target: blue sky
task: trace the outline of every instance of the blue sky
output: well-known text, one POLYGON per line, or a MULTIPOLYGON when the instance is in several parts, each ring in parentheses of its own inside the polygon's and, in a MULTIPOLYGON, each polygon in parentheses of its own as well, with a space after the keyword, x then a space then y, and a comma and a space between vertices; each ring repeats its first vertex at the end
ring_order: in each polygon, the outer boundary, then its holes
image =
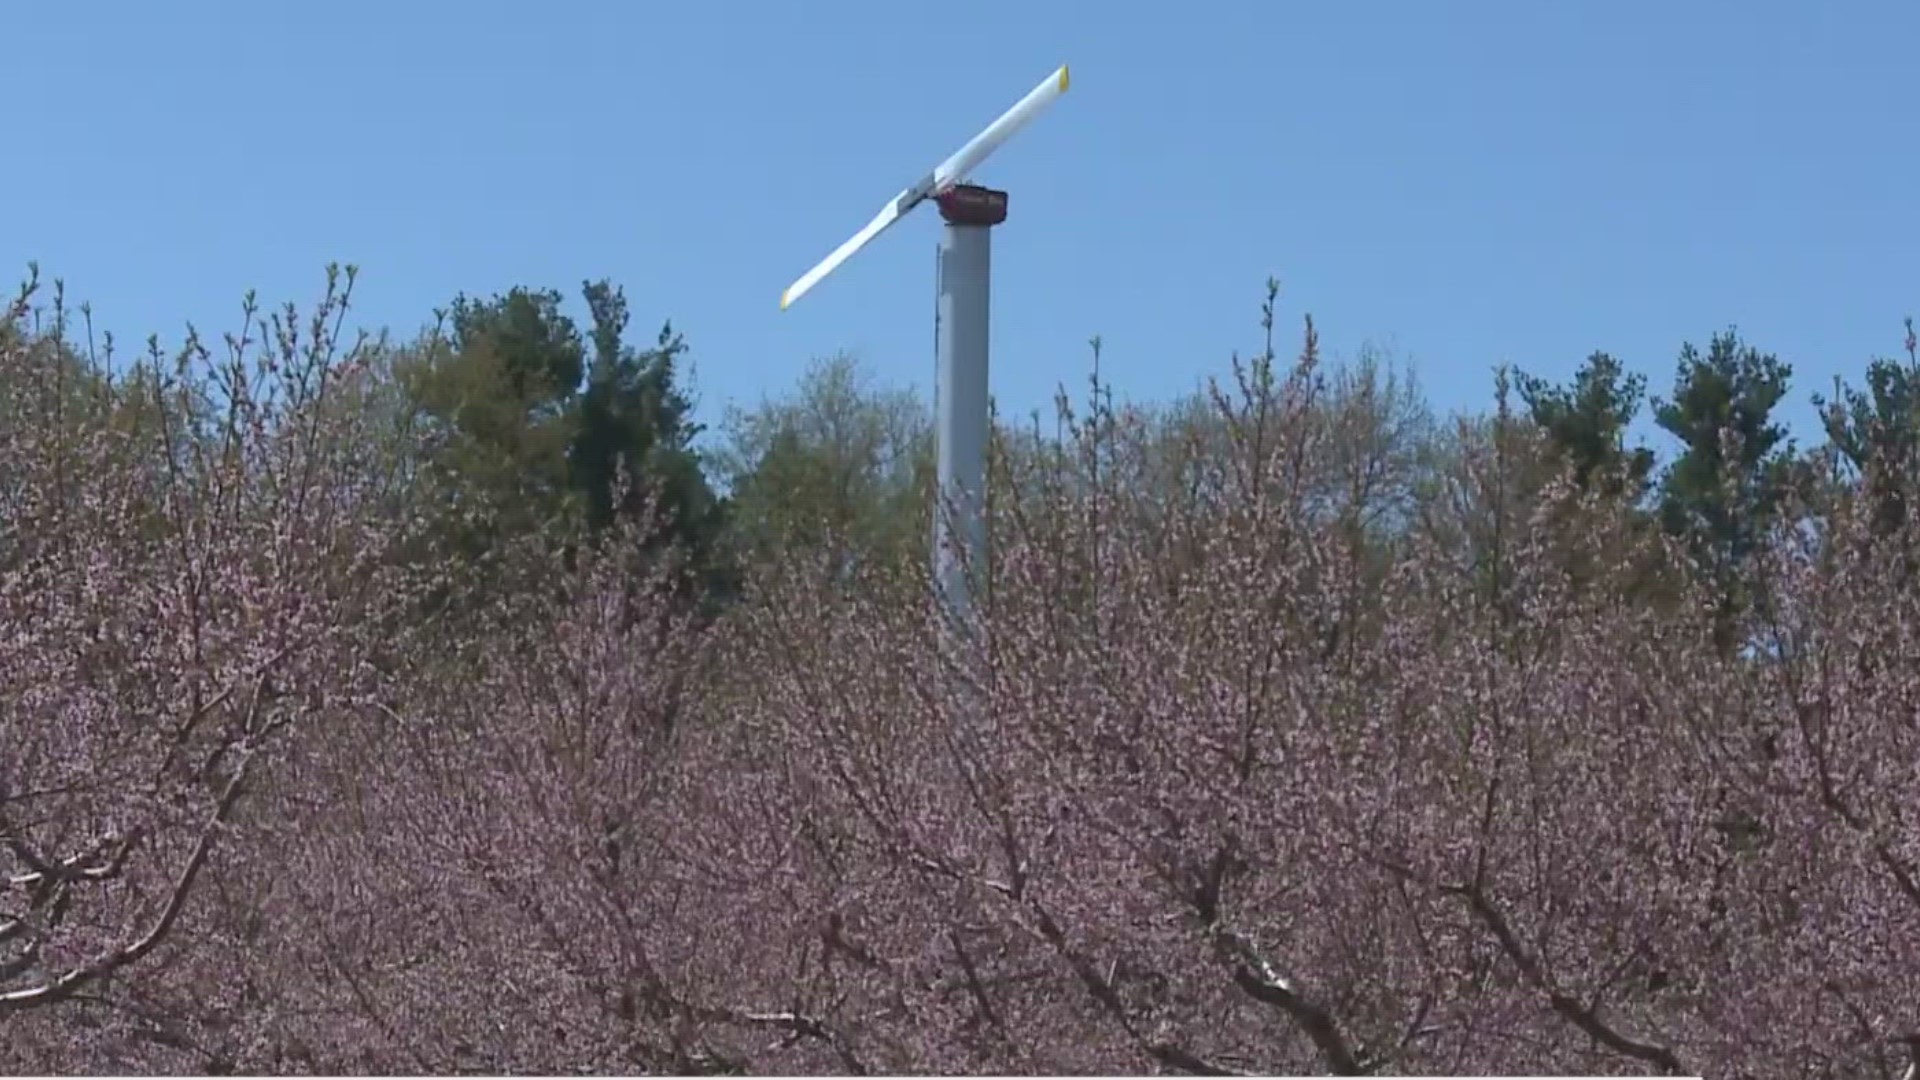
POLYGON ((1920 195, 1920 4, 1898 0, 1336 3, 746 2, 415 0, 80 2, 18 4, 7 14, 0 75, 12 126, 0 180, 0 262, 10 271, 36 258, 128 345, 155 331, 176 344, 185 321, 230 330, 247 287, 271 301, 312 298, 329 259, 361 264, 359 321, 411 331, 451 296, 609 276, 626 287, 641 342, 667 317, 688 335, 705 416, 791 388, 809 358, 850 349, 884 382, 930 388, 936 214, 916 213, 784 314, 780 291, 896 193, 1063 61, 1072 65, 1073 90, 976 176, 1011 191, 1011 220, 995 232, 994 390, 1004 412, 1043 406, 1057 383, 1083 389, 1091 335, 1104 337, 1106 370, 1124 397, 1165 399, 1258 345, 1258 303, 1268 274, 1281 278, 1289 347, 1306 310, 1336 357, 1376 342, 1411 364, 1442 409, 1485 405, 1496 362, 1564 378, 1591 349, 1608 349, 1665 391, 1679 345, 1730 325, 1796 366, 1794 425, 1806 434, 1806 394, 1901 348, 1901 318, 1920 309, 1911 238, 1920 195))

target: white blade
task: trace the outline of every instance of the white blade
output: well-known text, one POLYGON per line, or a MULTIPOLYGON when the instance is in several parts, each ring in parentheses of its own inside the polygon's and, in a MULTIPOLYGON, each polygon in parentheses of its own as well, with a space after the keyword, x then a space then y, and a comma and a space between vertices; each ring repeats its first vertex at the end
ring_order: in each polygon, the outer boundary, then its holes
POLYGON ((1027 124, 1046 106, 1064 94, 1069 86, 1068 68, 1063 65, 1024 97, 934 170, 932 196, 943 193, 955 184, 962 182, 995 150, 1016 132, 1027 124))
POLYGON ((1031 121, 1043 108, 1066 92, 1069 83, 1068 70, 1064 65, 913 186, 896 196, 865 226, 787 288, 780 305, 783 311, 832 271, 925 199, 939 195, 961 182, 1014 133, 1031 121))
POLYGON ((903 216, 902 204, 909 207, 918 200, 908 201, 913 192, 905 192, 891 201, 866 225, 788 287, 782 295, 781 305, 782 311, 888 227, 903 216))

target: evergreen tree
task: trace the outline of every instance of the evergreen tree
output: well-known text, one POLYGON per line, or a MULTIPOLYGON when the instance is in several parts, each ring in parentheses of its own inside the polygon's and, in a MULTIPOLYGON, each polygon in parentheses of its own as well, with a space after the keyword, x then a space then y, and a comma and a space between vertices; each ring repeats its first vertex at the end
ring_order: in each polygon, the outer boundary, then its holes
POLYGON ((1837 383, 1834 399, 1815 396, 1831 446, 1851 472, 1865 483, 1874 501, 1875 522, 1883 532, 1892 533, 1906 521, 1920 485, 1920 361, 1911 318, 1907 321, 1907 364, 1888 359, 1876 359, 1867 368, 1864 391, 1837 383))
POLYGON ((1678 362, 1672 399, 1656 403, 1655 416, 1660 427, 1680 442, 1682 449, 1660 479, 1660 516, 1667 531, 1687 539, 1701 568, 1715 579, 1721 591, 1722 626, 1731 635, 1735 618, 1750 607, 1754 598, 1747 563, 1763 541, 1787 493, 1793 461, 1786 431, 1771 415, 1788 390, 1791 366, 1742 342, 1732 330, 1713 337, 1704 355, 1691 344, 1684 345, 1678 362))
POLYGON ((679 384, 677 361, 686 351, 685 340, 666 325, 652 348, 637 351, 623 341, 630 315, 623 291, 606 281, 588 281, 581 288, 593 323, 587 335, 562 309, 560 292, 517 288, 486 300, 458 296, 445 317, 450 330, 439 347, 425 349, 403 370, 408 392, 425 418, 428 452, 444 517, 442 534, 454 551, 475 556, 506 537, 541 536, 562 547, 652 511, 656 547, 681 549, 710 587, 722 576, 714 559, 724 508, 709 487, 693 444, 701 429, 691 418, 692 402, 679 384))
POLYGON ((1645 377, 1626 373, 1618 360, 1604 352, 1593 352, 1578 370, 1570 386, 1554 386, 1537 377, 1520 373, 1515 386, 1532 422, 1542 431, 1555 458, 1571 470, 1580 486, 1636 500, 1645 489, 1654 465, 1653 452, 1642 447, 1628 449, 1625 435, 1645 397, 1645 377))

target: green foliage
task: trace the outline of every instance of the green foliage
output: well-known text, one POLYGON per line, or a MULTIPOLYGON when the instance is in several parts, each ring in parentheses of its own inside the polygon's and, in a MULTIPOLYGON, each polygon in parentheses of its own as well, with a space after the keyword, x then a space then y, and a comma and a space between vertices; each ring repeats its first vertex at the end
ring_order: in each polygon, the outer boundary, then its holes
POLYGON ((581 287, 593 324, 585 335, 564 311, 557 291, 516 288, 487 300, 457 297, 438 329, 408 351, 394 369, 416 411, 426 480, 434 487, 442 551, 476 560, 506 541, 543 536, 562 548, 642 518, 659 524, 646 535, 688 557, 689 568, 704 589, 719 589, 726 575, 716 559, 725 508, 710 489, 693 442, 702 429, 691 419, 692 402, 679 384, 677 362, 688 346, 667 324, 650 349, 636 350, 623 341, 630 315, 623 291, 605 281, 588 281, 581 287))
POLYGON ((619 523, 636 524, 655 512, 664 516, 654 542, 674 545, 690 558, 694 572, 708 590, 725 589, 726 571, 717 560, 726 509, 710 487, 693 441, 704 429, 692 419, 693 401, 679 386, 677 363, 687 350, 684 338, 664 323, 652 348, 637 351, 623 343, 630 314, 623 291, 603 280, 582 284, 592 319, 593 362, 578 407, 568 453, 570 484, 583 500, 586 526, 597 533, 619 523))
POLYGON ((1866 370, 1866 390, 1853 389, 1836 379, 1836 394, 1831 400, 1815 395, 1832 447, 1854 474, 1872 487, 1877 525, 1885 532, 1895 531, 1905 522, 1920 485, 1920 357, 1916 357, 1912 319, 1907 320, 1909 361, 1904 365, 1890 359, 1875 359, 1866 370))
POLYGON ((558 311, 559 295, 517 289, 485 303, 461 296, 452 305, 445 338, 436 330, 413 348, 396 369, 419 416, 429 481, 434 485, 445 538, 454 552, 476 558, 500 539, 564 526, 570 510, 566 453, 573 434, 569 410, 583 368, 584 348, 571 320, 558 311))
POLYGON ((1723 631, 1732 642, 1733 620, 1752 605, 1755 596, 1746 563, 1759 551, 1791 486, 1794 463, 1785 428, 1771 416, 1786 394, 1792 369, 1786 363, 1747 344, 1731 331, 1715 335, 1703 355, 1691 343, 1684 345, 1678 362, 1672 399, 1656 403, 1657 424, 1681 443, 1682 451, 1660 479, 1661 522, 1671 534, 1685 538, 1703 569, 1719 582, 1723 631))
POLYGON ((1736 564, 1753 551, 1770 514, 1777 508, 1787 477, 1790 449, 1785 428, 1772 418, 1772 411, 1785 396, 1792 369, 1774 356, 1742 343, 1733 332, 1714 335, 1704 356, 1691 343, 1682 346, 1672 399, 1656 404, 1657 423, 1684 447, 1661 480, 1662 514, 1671 531, 1694 536, 1722 562, 1736 564))
POLYGON ((1645 489, 1655 461, 1651 449, 1626 447, 1625 436, 1645 397, 1645 377, 1626 373, 1618 360, 1603 352, 1593 352, 1579 368, 1570 386, 1555 386, 1538 377, 1520 373, 1514 383, 1531 421, 1541 429, 1560 464, 1571 469, 1579 486, 1635 500, 1645 489))
POLYGON ((924 553, 930 534, 929 498, 934 461, 930 411, 910 392, 876 388, 852 358, 840 356, 814 362, 791 397, 764 401, 754 410, 733 409, 726 420, 727 443, 715 460, 731 500, 731 545, 747 566, 763 566, 774 558, 816 559, 843 572, 864 561, 891 566, 924 553))
POLYGON ((575 323, 558 309, 563 298, 554 290, 529 290, 518 286, 503 295, 484 302, 464 295, 455 298, 450 311, 452 349, 463 361, 484 365, 494 372, 511 405, 517 406, 540 419, 559 414, 576 394, 584 371, 585 349, 575 323))

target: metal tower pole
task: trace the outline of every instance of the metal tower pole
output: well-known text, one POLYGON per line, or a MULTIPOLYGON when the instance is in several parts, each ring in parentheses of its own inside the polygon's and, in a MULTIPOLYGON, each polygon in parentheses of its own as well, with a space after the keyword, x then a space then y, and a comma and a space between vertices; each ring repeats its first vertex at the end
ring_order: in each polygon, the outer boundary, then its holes
POLYGON ((939 248, 936 399, 937 485, 932 554, 935 579, 950 610, 962 626, 971 626, 975 597, 985 582, 988 553, 985 518, 986 460, 989 429, 988 388, 991 257, 990 229, 1006 219, 1007 193, 961 184, 936 199, 945 225, 939 248))

